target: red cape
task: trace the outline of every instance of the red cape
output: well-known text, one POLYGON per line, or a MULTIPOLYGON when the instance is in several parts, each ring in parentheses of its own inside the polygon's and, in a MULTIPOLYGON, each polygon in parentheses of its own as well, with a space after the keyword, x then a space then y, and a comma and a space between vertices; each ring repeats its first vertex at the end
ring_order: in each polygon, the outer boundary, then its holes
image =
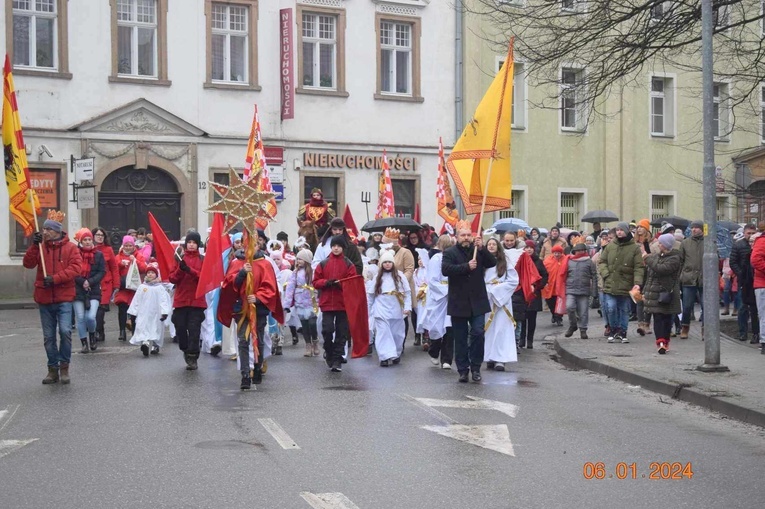
POLYGON ((369 346, 369 335, 368 310, 364 280, 363 276, 358 275, 349 278, 339 280, 342 286, 343 300, 345 306, 349 324, 350 333, 352 340, 352 358, 358 358, 366 356, 369 346))
MULTIPOLYGON (((253 292, 257 299, 267 307, 273 316, 280 324, 284 324, 284 314, 275 274, 269 262, 263 258, 252 261, 253 292)), ((235 286, 235 280, 239 271, 245 264, 244 260, 233 259, 231 263, 222 286, 218 308, 217 317, 218 321, 225 326, 229 326, 233 317, 233 307, 237 300, 241 299, 244 304, 247 300, 246 283, 237 290, 235 286)))
POLYGON ((530 287, 537 284, 542 279, 531 257, 525 252, 520 255, 515 268, 518 274, 525 301, 530 305, 536 296, 530 287))

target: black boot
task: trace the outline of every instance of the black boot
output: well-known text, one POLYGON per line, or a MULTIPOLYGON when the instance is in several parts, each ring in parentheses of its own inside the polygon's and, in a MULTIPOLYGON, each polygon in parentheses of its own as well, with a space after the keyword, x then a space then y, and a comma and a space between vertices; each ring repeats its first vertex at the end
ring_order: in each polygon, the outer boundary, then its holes
POLYGON ((577 331, 577 327, 575 324, 571 324, 568 329, 565 333, 564 336, 568 338, 573 336, 573 334, 577 331))
POLYGON ((95 351, 97 348, 97 343, 96 334, 94 331, 93 333, 89 333, 89 340, 88 338, 90 349, 91 351, 95 351))
POLYGON ((421 344, 421 334, 417 333, 415 333, 414 344, 414 346, 420 346, 421 344))
POLYGON ((533 349, 533 338, 529 338, 528 340, 527 338, 526 347, 528 349, 533 349))
POLYGON ((120 329, 120 331, 118 339, 120 341, 126 341, 126 330, 124 329, 120 329))
POLYGON ((251 388, 251 380, 249 374, 249 372, 242 372, 242 377, 240 387, 241 390, 247 390, 251 388))
POLYGON ((586 328, 581 328, 580 331, 580 338, 583 339, 588 339, 587 330, 586 328))
POLYGON ((89 353, 90 350, 89 347, 87 338, 81 338, 82 346, 80 353, 83 354, 89 353))

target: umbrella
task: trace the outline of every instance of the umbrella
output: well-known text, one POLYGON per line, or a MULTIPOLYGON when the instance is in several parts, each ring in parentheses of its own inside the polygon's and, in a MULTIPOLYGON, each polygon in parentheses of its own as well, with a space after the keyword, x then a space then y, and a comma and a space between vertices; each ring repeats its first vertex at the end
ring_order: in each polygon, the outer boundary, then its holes
POLYGON ((604 223, 615 222, 620 221, 618 217, 614 212, 607 210, 600 209, 587 212, 584 216, 580 217, 582 222, 597 223, 604 223))
POLYGON ((666 216, 664 217, 656 218, 652 220, 650 224, 656 227, 660 227, 664 223, 669 223, 679 229, 683 230, 687 228, 691 221, 677 216, 666 216))
POLYGON ((501 232, 516 232, 521 229, 525 230, 528 233, 531 229, 527 222, 521 219, 517 218, 503 218, 505 219, 500 219, 494 222, 492 226, 496 231, 501 232))
POLYGON ((361 229, 361 230, 369 232, 383 232, 390 227, 409 231, 422 229, 421 225, 410 218, 406 217, 389 217, 387 218, 382 218, 367 222, 361 229))
POLYGON ((726 220, 722 220, 717 222, 718 227, 721 227, 726 229, 733 233, 737 232, 740 227, 741 229, 741 225, 735 222, 726 220))

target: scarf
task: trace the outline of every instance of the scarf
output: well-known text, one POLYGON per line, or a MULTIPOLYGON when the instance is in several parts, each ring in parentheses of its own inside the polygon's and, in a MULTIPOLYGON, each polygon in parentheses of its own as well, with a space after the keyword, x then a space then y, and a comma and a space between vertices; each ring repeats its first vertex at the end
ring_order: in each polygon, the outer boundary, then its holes
POLYGON ((536 296, 530 286, 535 285, 542 279, 531 256, 525 252, 521 254, 516 264, 515 268, 519 276, 519 286, 523 294, 525 300, 528 304, 532 303, 536 296))
POLYGON ((83 247, 80 247, 81 255, 82 259, 81 272, 81 277, 88 278, 90 274, 91 266, 93 264, 95 256, 95 249, 92 247, 87 249, 83 247))

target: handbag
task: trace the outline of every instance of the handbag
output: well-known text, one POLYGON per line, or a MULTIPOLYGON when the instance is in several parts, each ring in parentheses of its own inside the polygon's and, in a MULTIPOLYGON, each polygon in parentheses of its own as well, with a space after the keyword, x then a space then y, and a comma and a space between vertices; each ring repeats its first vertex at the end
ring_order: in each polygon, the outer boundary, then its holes
POLYGON ((671 304, 673 297, 673 292, 671 291, 662 291, 659 293, 658 302, 661 304, 671 304))
POLYGON ((136 291, 139 287, 141 283, 140 273, 135 258, 131 263, 127 273, 126 278, 125 288, 129 290, 136 291))

